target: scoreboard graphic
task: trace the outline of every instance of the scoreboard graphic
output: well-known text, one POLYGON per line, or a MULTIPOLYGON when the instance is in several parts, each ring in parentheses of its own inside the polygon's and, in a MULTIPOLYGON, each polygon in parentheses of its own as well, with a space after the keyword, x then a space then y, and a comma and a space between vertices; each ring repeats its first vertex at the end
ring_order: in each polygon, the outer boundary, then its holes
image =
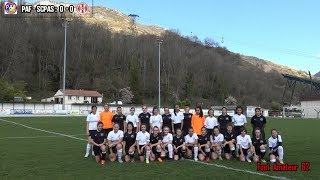
POLYGON ((62 3, 51 1, 40 1, 34 4, 30 4, 26 3, 22 4, 19 4, 19 2, 11 1, 2 1, 1 3, 2 7, 0 12, 2 17, 37 17, 37 15, 50 15, 47 17, 56 17, 64 14, 65 15, 71 15, 74 17, 82 17, 85 15, 90 15, 89 11, 90 12, 93 12, 92 7, 87 4, 83 2, 81 2, 73 4, 62 3), (32 14, 34 16, 29 16, 32 14), (53 15, 58 15, 56 16, 51 16, 53 15))

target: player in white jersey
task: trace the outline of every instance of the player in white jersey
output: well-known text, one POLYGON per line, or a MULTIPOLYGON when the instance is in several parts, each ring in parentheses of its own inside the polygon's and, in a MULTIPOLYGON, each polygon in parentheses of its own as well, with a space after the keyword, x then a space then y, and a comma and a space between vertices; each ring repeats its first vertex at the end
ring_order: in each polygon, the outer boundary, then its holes
POLYGON ((161 157, 166 157, 167 152, 168 154, 169 160, 172 160, 173 158, 173 147, 172 143, 173 139, 173 135, 170 133, 168 132, 170 131, 169 127, 164 127, 163 132, 162 144, 161 146, 162 148, 161 157))
POLYGON ((198 149, 199 151, 198 146, 198 137, 196 133, 195 134, 193 128, 189 128, 188 134, 185 137, 185 144, 187 148, 186 154, 187 158, 191 158, 192 156, 192 150, 193 152, 194 160, 197 161, 198 161, 198 149))
POLYGON ((143 162, 146 158, 146 163, 149 163, 150 153, 150 149, 149 145, 150 139, 150 135, 146 130, 146 126, 145 124, 141 124, 141 131, 137 132, 136 143, 138 147, 138 154, 141 162, 143 162))
POLYGON ((275 163, 276 162, 276 158, 278 158, 280 163, 283 164, 284 164, 283 160, 284 154, 284 149, 282 145, 282 139, 281 135, 279 135, 276 129, 272 129, 271 132, 271 136, 268 140, 269 149, 270 149, 269 153, 270 157, 270 161, 271 163, 275 163))
POLYGON ((152 132, 153 127, 158 127, 161 133, 163 121, 162 117, 159 113, 159 111, 157 107, 155 106, 153 109, 152 116, 150 118, 150 132, 152 132))
POLYGON ((244 127, 240 129, 240 132, 241 134, 237 136, 237 140, 238 152, 240 156, 240 161, 243 161, 248 160, 246 161, 251 162, 251 159, 250 159, 253 155, 254 151, 254 147, 253 147, 250 135, 247 135, 247 131, 244 127))
POLYGON ((184 116, 182 112, 180 112, 180 108, 178 104, 177 103, 174 107, 174 111, 171 115, 172 123, 173 127, 172 125, 173 129, 172 130, 173 134, 177 133, 175 132, 178 128, 181 129, 183 128, 183 122, 184 116))
POLYGON ((123 136, 124 134, 122 130, 119 130, 119 125, 118 123, 114 123, 113 128, 113 130, 109 132, 107 137, 109 150, 109 158, 111 162, 114 162, 118 156, 118 162, 120 163, 124 162, 122 160, 123 151, 122 153, 122 144, 123 136))
POLYGON ((246 117, 247 116, 243 115, 243 108, 241 106, 237 106, 236 109, 236 114, 234 114, 232 118, 232 122, 234 126, 234 131, 238 137, 239 134, 240 136, 240 129, 244 127, 247 122, 246 117))
POLYGON ((205 128, 206 126, 207 132, 210 135, 212 135, 213 132, 212 132, 214 128, 219 126, 219 124, 217 120, 214 116, 214 111, 213 109, 209 109, 208 112, 208 117, 206 117, 204 124, 205 128))
POLYGON ((134 132, 138 133, 140 131, 139 126, 139 119, 137 115, 135 115, 135 109, 136 108, 132 107, 130 109, 130 113, 126 118, 126 122, 125 129, 126 131, 126 127, 129 122, 132 122, 133 126, 134 126, 133 131, 134 132))
POLYGON ((211 136, 210 137, 211 146, 212 150, 213 151, 211 156, 212 158, 212 159, 216 160, 218 158, 220 160, 222 160, 221 153, 222 155, 222 145, 224 141, 224 137, 223 134, 221 134, 218 127, 215 127, 213 130, 213 132, 211 136))
MULTIPOLYGON (((88 157, 90 152, 91 146, 92 146, 90 142, 90 137, 96 132, 97 128, 97 124, 99 120, 99 114, 97 112, 97 108, 95 105, 91 107, 91 111, 88 115, 86 119, 86 133, 88 137, 88 142, 86 148, 86 152, 85 157, 88 157)), ((94 153, 92 149, 92 154, 94 157, 94 153)))

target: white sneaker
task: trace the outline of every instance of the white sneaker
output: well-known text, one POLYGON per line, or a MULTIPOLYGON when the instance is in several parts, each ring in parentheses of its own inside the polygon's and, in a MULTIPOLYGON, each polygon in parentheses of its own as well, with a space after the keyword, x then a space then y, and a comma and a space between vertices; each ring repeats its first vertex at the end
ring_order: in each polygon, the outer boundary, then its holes
POLYGON ((198 161, 198 158, 195 157, 194 160, 197 161, 198 161))
POLYGON ((120 163, 123 163, 122 159, 118 159, 119 164, 120 163))
POLYGON ((89 153, 86 153, 84 157, 87 158, 89 155, 89 153))
POLYGON ((92 156, 95 156, 94 151, 92 151, 92 156))
POLYGON ((249 157, 246 157, 247 162, 251 162, 251 161, 249 157))

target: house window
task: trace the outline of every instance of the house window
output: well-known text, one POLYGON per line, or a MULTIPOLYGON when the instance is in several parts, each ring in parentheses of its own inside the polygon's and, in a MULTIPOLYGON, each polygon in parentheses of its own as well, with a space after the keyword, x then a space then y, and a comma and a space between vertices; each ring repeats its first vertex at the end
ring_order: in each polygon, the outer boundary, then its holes
POLYGON ((95 97, 91 97, 91 103, 97 103, 98 100, 97 99, 99 98, 95 97))
POLYGON ((77 100, 81 99, 79 98, 81 97, 77 96, 77 100))

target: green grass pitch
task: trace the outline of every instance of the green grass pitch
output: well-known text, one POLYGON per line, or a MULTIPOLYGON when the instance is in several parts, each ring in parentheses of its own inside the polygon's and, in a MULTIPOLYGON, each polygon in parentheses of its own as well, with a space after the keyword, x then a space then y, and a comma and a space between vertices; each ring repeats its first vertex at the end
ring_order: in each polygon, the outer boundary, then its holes
MULTIPOLYGON (((302 162, 310 162, 310 172, 303 172, 299 170, 296 172, 266 172, 256 171, 256 163, 240 162, 236 160, 210 161, 209 163, 215 165, 203 164, 185 160, 181 161, 176 161, 152 162, 148 164, 138 162, 118 164, 117 162, 111 163, 108 160, 104 166, 96 163, 91 155, 88 159, 84 158, 86 142, 81 140, 61 136, 48 133, 2 121, 1 120, 7 120, 35 128, 69 135, 73 135, 78 138, 86 139, 85 132, 85 117, 0 117, 0 179, 93 179, 181 179, 185 180, 190 179, 211 179, 215 178, 222 179, 270 179, 271 177, 260 175, 265 174, 275 177, 284 177, 290 179, 320 179, 320 154, 319 152, 320 148, 318 131, 320 126, 320 120, 294 119, 277 119, 267 118, 267 137, 269 137, 271 128, 277 128, 284 139, 285 161, 290 164, 300 164, 302 162), (28 137, 26 138, 9 138, 11 137, 28 137), (223 168, 225 167, 233 168, 232 170, 223 168), (216 165, 220 165, 224 167, 217 167, 216 165), (234 169, 241 170, 236 172, 234 169)), ((252 129, 248 127, 250 135, 252 129)))

